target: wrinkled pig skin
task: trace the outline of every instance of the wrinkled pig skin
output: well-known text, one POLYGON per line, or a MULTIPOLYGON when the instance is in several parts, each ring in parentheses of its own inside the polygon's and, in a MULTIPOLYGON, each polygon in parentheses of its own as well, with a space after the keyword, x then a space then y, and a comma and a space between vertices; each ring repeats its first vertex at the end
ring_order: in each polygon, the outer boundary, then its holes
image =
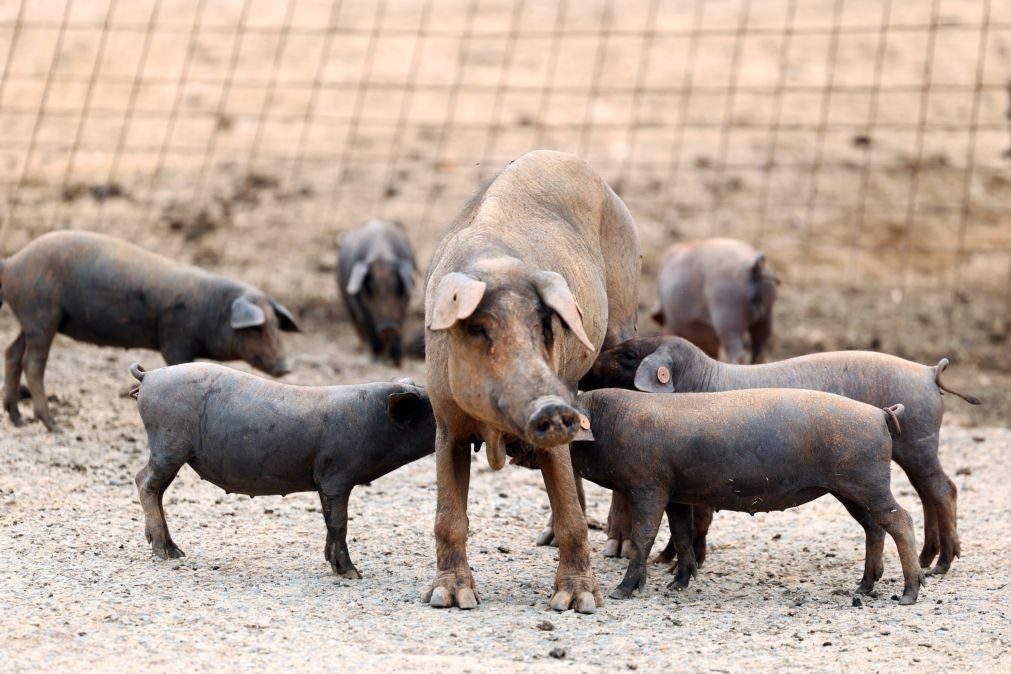
POLYGON ((640 253, 634 222, 621 200, 585 162, 564 153, 536 150, 511 163, 467 204, 433 254, 426 283, 426 364, 428 389, 437 421, 436 443, 438 499, 435 529, 438 576, 423 597, 433 607, 475 608, 478 598, 466 553, 470 445, 484 441, 489 463, 495 470, 504 466, 506 443, 519 438, 535 446, 554 518, 550 533, 559 544, 559 563, 550 604, 553 609, 592 613, 604 602, 590 565, 586 525, 567 447, 580 423, 580 410, 574 403, 575 386, 601 349, 635 335, 640 253))
POLYGON ((691 508, 697 506, 753 513, 784 510, 832 493, 866 531, 865 569, 857 593, 869 593, 882 574, 884 533, 889 533, 897 546, 905 580, 901 604, 914 604, 923 576, 916 557, 912 520, 895 500, 890 489, 891 435, 901 433, 902 404, 881 409, 832 394, 794 389, 755 389, 729 392, 658 395, 614 389, 604 389, 579 395, 578 401, 593 420, 585 441, 578 434, 571 450, 573 466, 579 475, 625 496, 630 508, 631 559, 623 581, 609 596, 625 599, 646 585, 646 561, 665 510, 670 520, 678 558, 674 588, 684 588, 698 569, 692 545, 691 508))
MULTIPOLYGON (((941 467, 938 451, 940 428, 944 411, 943 390, 978 405, 979 399, 946 388, 939 377, 949 362, 944 358, 935 366, 927 366, 878 352, 847 351, 812 354, 763 365, 741 366, 717 362, 685 339, 667 336, 633 339, 601 354, 580 385, 585 390, 609 386, 653 392, 710 392, 769 387, 813 389, 833 393, 879 407, 898 402, 906 406, 902 435, 894 439, 892 457, 906 473, 924 506, 924 544, 918 560, 926 568, 937 558, 932 575, 944 575, 961 551, 957 527, 957 488, 941 467)), ((713 513, 704 508, 695 508, 695 525, 698 562, 704 560, 706 535, 713 513)), ((657 561, 672 561, 674 553, 672 544, 658 555, 657 561)), ((620 531, 609 531, 609 538, 621 539, 620 531)))
POLYGON ((750 341, 751 363, 760 362, 772 334, 773 310, 779 281, 766 260, 765 255, 744 242, 733 239, 716 238, 705 240, 679 243, 671 246, 663 256, 657 278, 657 304, 652 314, 653 319, 669 333, 685 337, 697 345, 713 358, 718 358, 721 346, 730 362, 744 363, 746 358, 745 342, 750 341))
POLYGON ((387 360, 399 367, 403 359, 404 323, 413 288, 416 269, 414 254, 402 226, 396 222, 372 219, 346 233, 342 238, 338 259, 337 280, 340 293, 359 338, 369 349, 374 358, 387 360))
POLYGON ((4 407, 15 426, 23 422, 17 405, 19 381, 24 370, 36 417, 51 431, 60 430, 48 407, 43 378, 51 344, 57 333, 102 346, 155 349, 172 365, 204 358, 219 360, 240 359, 271 375, 282 376, 289 371, 282 349, 280 331, 299 331, 291 314, 285 307, 254 287, 175 262, 116 238, 82 231, 56 231, 41 236, 14 255, 0 262, 0 298, 10 305, 22 329, 5 353, 4 407))
POLYGON ((130 370, 141 383, 134 392, 149 441, 150 459, 135 478, 145 518, 145 534, 156 555, 166 559, 184 556, 169 534, 162 505, 163 494, 183 465, 188 464, 200 477, 229 492, 257 496, 316 491, 320 497, 327 533, 324 554, 334 573, 346 578, 361 578, 349 555, 346 541, 348 500, 353 487, 376 479, 434 451, 435 423, 426 391, 405 380, 388 383, 317 387, 285 385, 211 363, 192 363, 145 371, 137 364, 130 370))

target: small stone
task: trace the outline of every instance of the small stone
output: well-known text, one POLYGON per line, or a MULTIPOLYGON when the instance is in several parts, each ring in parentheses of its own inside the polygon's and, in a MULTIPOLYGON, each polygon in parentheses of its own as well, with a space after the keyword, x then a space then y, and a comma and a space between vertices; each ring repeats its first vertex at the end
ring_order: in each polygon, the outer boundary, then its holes
POLYGON ((863 603, 861 598, 857 596, 855 596, 852 600, 852 606, 855 607, 862 607, 863 603))
POLYGON ((822 644, 823 647, 827 647, 832 646, 832 642, 828 641, 827 641, 822 644))
POLYGON ((502 554, 507 554, 511 553, 511 549, 506 546, 500 544, 497 548, 499 552, 504 553, 502 554))
POLYGON ((637 670, 639 666, 635 663, 627 663, 626 665, 627 669, 632 670, 637 670))
POLYGON ((538 630, 545 631, 554 631, 555 627, 552 622, 548 621, 549 620, 545 620, 540 622, 536 626, 538 630))
POLYGON ((555 647, 549 652, 549 656, 556 659, 564 659, 566 656, 566 650, 561 647, 555 647))
POLYGON ((892 594, 894 595, 891 595, 890 599, 894 601, 898 601, 899 600, 899 596, 896 594, 892 594))

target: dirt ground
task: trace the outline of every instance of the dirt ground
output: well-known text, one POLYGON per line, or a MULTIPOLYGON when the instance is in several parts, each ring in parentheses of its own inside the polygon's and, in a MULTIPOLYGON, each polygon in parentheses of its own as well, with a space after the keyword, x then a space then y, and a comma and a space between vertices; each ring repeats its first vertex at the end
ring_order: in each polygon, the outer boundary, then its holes
MULTIPOLYGON (((557 551, 532 545, 548 513, 538 475, 514 467, 493 475, 478 454, 472 482, 470 558, 483 602, 475 612, 433 611, 417 600, 434 572, 434 461, 424 459, 352 494, 351 552, 364 580, 335 580, 322 556, 324 529, 317 498, 310 494, 252 500, 226 495, 185 469, 166 495, 169 527, 188 556, 172 563, 155 559, 145 543, 133 477, 146 460, 146 440, 128 390, 128 364, 161 365, 158 354, 101 349, 57 338, 46 377, 63 435, 0 424, 0 670, 19 671, 172 669, 465 670, 566 669, 864 671, 1007 669, 1008 654, 1011 410, 1011 180, 1007 178, 1006 82, 1011 30, 993 29, 980 52, 979 2, 894 3, 881 82, 871 82, 883 4, 869 0, 671 3, 625 2, 515 3, 498 0, 437 0, 415 73, 410 71, 425 2, 294 2, 293 25, 301 31, 281 47, 282 3, 256 2, 244 36, 235 35, 245 2, 73 0, 66 35, 56 36, 64 4, 32 1, 0 87, 0 256, 53 228, 95 229, 257 285, 293 308, 307 333, 287 338, 296 384, 351 383, 392 378, 357 348, 338 302, 334 277, 337 233, 373 215, 403 220, 423 269, 448 221, 482 180, 528 149, 544 147, 575 152, 588 159, 629 204, 644 246, 640 315, 652 305, 658 260, 669 243, 713 234, 746 238, 762 248, 783 280, 771 360, 828 349, 873 348, 930 364, 948 356, 947 385, 984 399, 978 408, 948 396, 940 459, 958 486, 963 555, 945 579, 930 579, 912 608, 890 600, 902 582, 891 542, 878 596, 850 605, 862 569, 863 531, 829 498, 783 514, 716 516, 707 566, 686 593, 667 591, 664 570, 653 568, 646 595, 584 616, 546 610, 557 551), (692 84, 685 80, 694 5, 705 7, 692 84), (828 24, 836 6, 844 10, 833 74, 827 71, 828 24), (749 31, 735 72, 733 37, 747 4, 749 31), (555 71, 548 38, 567 5, 555 71), (937 4, 937 57, 928 65, 927 30, 937 4), (324 32, 337 6, 341 37, 327 53, 324 32), (798 7, 792 46, 784 48, 785 16, 798 7), (653 4, 660 7, 648 51, 643 33, 653 4), (148 47, 140 28, 160 9, 148 47), (473 5, 475 38, 460 44, 473 5), (188 39, 198 8, 205 8, 200 33, 188 39), (940 86, 923 102, 922 76, 940 86), (930 131, 922 135, 910 126, 919 114, 930 131), (641 98, 631 88, 643 63, 641 98), (873 124, 870 92, 881 90, 873 124)), ((604 535, 592 530, 593 567, 605 591, 619 583, 625 563, 601 557, 604 535)), ((922 532, 922 515, 914 491, 896 468, 892 487, 922 532)), ((13 40, 18 3, 0 3, 0 54, 13 40)), ((608 496, 589 486, 589 518, 604 521, 608 496)), ((0 310, 0 348, 14 338, 17 324, 7 308, 0 310)), ((1011 25, 1011 4, 990 7, 993 24, 1011 25)), ((423 383, 423 363, 411 360, 403 370, 423 383)), ((419 326, 421 297, 414 298, 412 322, 419 326)))
MULTIPOLYGON (((0 421, 0 668, 8 671, 131 670, 277 670, 290 667, 328 671, 423 670, 556 670, 731 671, 746 670, 977 671, 1007 666, 1011 596, 1006 542, 1011 534, 1010 429, 946 425, 942 434, 941 461, 958 486, 963 555, 944 579, 928 579, 916 606, 900 607, 890 597, 902 587, 895 546, 888 542, 879 594, 855 609, 850 598, 862 571, 863 533, 839 504, 827 498, 785 513, 757 515, 718 513, 711 537, 712 551, 699 577, 685 593, 666 590, 667 574, 654 566, 645 595, 625 602, 610 600, 595 615, 555 614, 546 605, 558 552, 532 544, 547 515, 547 500, 537 474, 514 467, 492 474, 482 454, 475 456, 470 501, 470 558, 483 602, 474 612, 429 609, 418 597, 434 573, 434 460, 430 456, 352 493, 350 554, 366 578, 353 582, 333 577, 321 553, 325 534, 318 500, 312 493, 254 499, 225 494, 185 468, 165 496, 169 527, 187 557, 167 563, 151 555, 132 478, 146 460, 146 440, 132 399, 124 395, 132 381, 126 369, 134 359, 152 367, 161 364, 154 353, 101 349, 57 338, 47 379, 64 435, 49 435, 35 422, 17 430, 0 421)), ((297 384, 382 380, 391 374, 358 351, 343 326, 289 339, 297 384)), ((604 534, 592 529, 593 568, 605 590, 619 583, 625 563, 601 557, 604 534)), ((922 516, 915 494, 899 469, 893 469, 893 489, 921 532, 922 516)), ((607 493, 588 486, 589 517, 598 523, 606 517, 607 493)), ((14 321, 6 310, 0 316, 0 341, 14 336, 14 321)), ((948 397, 949 416, 959 418, 966 405, 948 397)), ((405 372, 423 380, 423 364, 409 360, 405 372)))

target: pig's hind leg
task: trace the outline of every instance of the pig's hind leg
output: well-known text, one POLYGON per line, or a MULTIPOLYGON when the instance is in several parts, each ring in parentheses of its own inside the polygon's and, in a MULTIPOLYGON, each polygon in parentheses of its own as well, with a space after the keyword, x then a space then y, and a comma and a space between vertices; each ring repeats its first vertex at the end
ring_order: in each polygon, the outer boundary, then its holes
POLYGON ((927 567, 937 556, 937 561, 930 575, 945 575, 954 559, 961 553, 957 527, 956 507, 957 501, 957 488, 940 464, 937 446, 937 434, 909 444, 895 440, 893 447, 894 460, 901 466, 920 497, 924 510, 924 544, 919 557, 920 566, 927 567))
POLYGON ((24 333, 19 331, 18 337, 7 347, 5 354, 4 394, 3 399, 4 407, 12 423, 16 426, 20 426, 24 423, 18 407, 19 393, 19 385, 22 373, 22 363, 25 351, 26 341, 24 333))
POLYGON ((56 331, 55 326, 51 329, 46 328, 24 332, 25 341, 23 364, 28 385, 31 394, 35 415, 46 427, 50 432, 59 432, 63 430, 57 425, 50 412, 44 384, 44 374, 50 348, 56 331))
POLYGON ((344 578, 353 579, 359 579, 363 577, 351 561, 346 540, 347 533, 348 503, 351 489, 322 490, 319 491, 324 518, 327 529, 327 534, 324 552, 325 559, 330 563, 333 573, 344 578))
POLYGON ((165 518, 163 506, 163 494, 186 460, 170 460, 152 451, 152 455, 145 467, 138 472, 135 480, 145 517, 145 534, 147 541, 151 543, 153 552, 162 559, 172 559, 185 556, 184 552, 175 544, 170 535, 165 518))
POLYGON ((859 594, 868 594, 872 591, 876 581, 880 579, 883 573, 883 552, 885 532, 878 524, 874 517, 866 508, 854 502, 836 495, 837 499, 844 505, 851 516, 859 522, 865 531, 866 537, 866 547, 864 575, 856 591, 859 594))
POLYGON ((668 589, 685 589, 690 584, 690 579, 697 576, 698 565, 693 545, 693 506, 671 502, 666 505, 666 510, 670 526, 671 536, 671 543, 674 547, 677 555, 677 564, 671 568, 671 572, 675 574, 675 579, 668 584, 668 589))
POLYGON ((895 542, 903 569, 904 581, 903 595, 898 602, 902 605, 914 604, 925 575, 919 565, 916 553, 915 536, 911 517, 894 499, 889 492, 887 498, 878 500, 884 507, 871 508, 871 514, 880 527, 884 529, 891 536, 895 542))
POLYGON ((662 519, 668 496, 664 490, 650 489, 652 490, 637 490, 627 495, 626 501, 629 505, 630 527, 630 559, 623 581, 608 595, 614 599, 627 599, 636 591, 645 588, 647 577, 647 560, 662 519))

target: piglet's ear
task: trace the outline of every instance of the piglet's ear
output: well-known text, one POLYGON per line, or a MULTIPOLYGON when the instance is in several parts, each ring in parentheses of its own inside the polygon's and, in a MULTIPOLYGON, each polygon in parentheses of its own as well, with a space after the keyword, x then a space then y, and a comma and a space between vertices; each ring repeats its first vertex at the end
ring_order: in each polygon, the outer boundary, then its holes
POLYGON ((397 427, 401 428, 409 426, 423 411, 424 406, 420 396, 416 393, 412 391, 403 391, 390 394, 387 399, 387 413, 397 427))
POLYGON ((582 323, 583 313, 574 298, 564 278, 558 273, 546 271, 541 271, 536 274, 534 282, 540 296, 546 305, 556 312, 577 338, 589 351, 595 351, 594 346, 586 334, 582 323))
POLYGON ((271 304, 278 318, 280 329, 286 332, 301 332, 290 311, 284 306, 278 302, 271 300, 271 304))
POLYGON ((451 327, 456 321, 465 319, 472 314, 480 303, 486 288, 486 284, 464 273, 454 272, 443 277, 436 290, 431 311, 431 319, 428 327, 433 331, 445 330, 451 327))
POLYGON ((262 309, 254 303, 241 297, 234 300, 231 306, 230 317, 230 324, 231 328, 237 330, 255 327, 264 325, 266 318, 262 309))
POLYGON ((635 388, 640 391, 652 393, 672 393, 674 389, 671 356, 658 350, 641 361, 637 369, 634 381, 635 388))
POLYGON ((367 265, 363 261, 358 261, 352 266, 346 290, 349 295, 354 295, 360 292, 369 270, 367 265))

